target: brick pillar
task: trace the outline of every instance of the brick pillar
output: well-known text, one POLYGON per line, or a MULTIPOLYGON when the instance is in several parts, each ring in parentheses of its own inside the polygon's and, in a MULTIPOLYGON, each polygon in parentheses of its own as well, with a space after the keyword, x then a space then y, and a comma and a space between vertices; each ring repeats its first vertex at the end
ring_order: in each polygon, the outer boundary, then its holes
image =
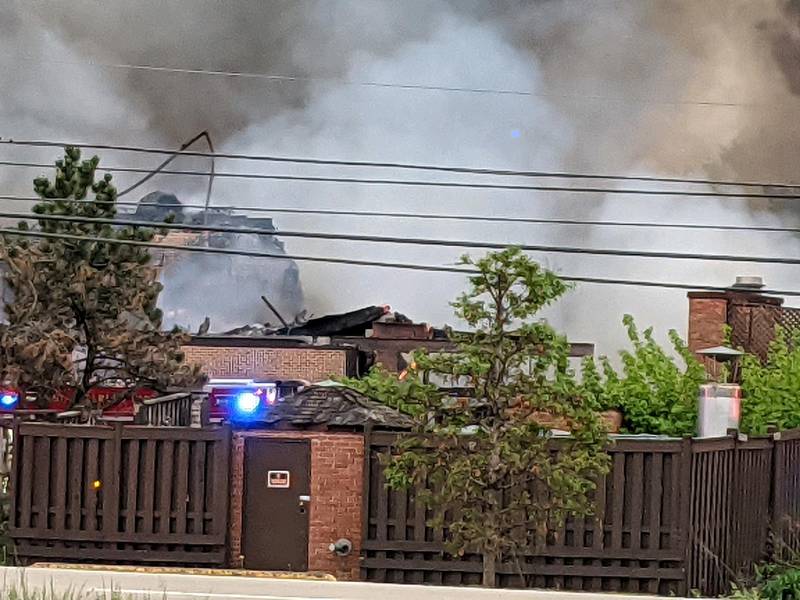
POLYGON ((688 294, 689 304, 688 344, 690 350, 694 352, 720 345, 724 343, 724 328, 727 323, 727 310, 729 299, 729 294, 716 292, 691 292, 688 294))

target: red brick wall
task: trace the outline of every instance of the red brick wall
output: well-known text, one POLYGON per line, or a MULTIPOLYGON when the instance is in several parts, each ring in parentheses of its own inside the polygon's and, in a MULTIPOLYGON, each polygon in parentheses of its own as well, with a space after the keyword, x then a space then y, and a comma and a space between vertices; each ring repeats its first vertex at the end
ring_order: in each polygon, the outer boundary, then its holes
POLYGON ((313 348, 295 348, 243 347, 211 346, 184 346, 184 351, 188 362, 202 365, 205 373, 212 377, 302 379, 313 383, 328 379, 332 376, 347 376, 347 354, 346 350, 313 348))
POLYGON ((696 297, 689 297, 689 316, 688 339, 689 349, 694 352, 723 344, 724 340, 724 327, 727 322, 727 308, 728 298, 696 297))
POLYGON ((229 545, 231 566, 241 567, 241 533, 246 521, 242 513, 244 480, 244 438, 251 436, 291 439, 309 439, 311 443, 311 503, 309 519, 309 571, 319 571, 329 573, 342 580, 354 580, 359 578, 359 559, 362 534, 362 509, 364 450, 364 440, 362 434, 293 431, 289 432, 256 431, 235 433, 233 451, 229 545), (340 538, 347 538, 354 544, 350 556, 340 557, 329 551, 329 545, 340 538))

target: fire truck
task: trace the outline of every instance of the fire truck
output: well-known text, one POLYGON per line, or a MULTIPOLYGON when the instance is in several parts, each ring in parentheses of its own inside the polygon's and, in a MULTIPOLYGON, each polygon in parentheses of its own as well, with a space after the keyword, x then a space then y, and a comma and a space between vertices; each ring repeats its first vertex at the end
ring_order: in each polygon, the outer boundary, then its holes
MULTIPOLYGON (((304 388, 309 383, 301 380, 261 381, 250 379, 211 379, 202 389, 207 396, 209 420, 213 422, 258 422, 279 399, 304 388)), ((157 398, 161 395, 153 389, 138 388, 131 394, 124 394, 129 389, 124 386, 93 387, 86 396, 90 404, 102 408, 102 417, 124 420, 134 418, 137 403, 157 398), (115 403, 115 398, 123 398, 115 403)), ((76 390, 70 389, 57 393, 45 406, 41 406, 34 397, 9 386, 0 386, 0 414, 11 415, 18 413, 46 413, 57 414, 68 410, 73 404, 76 390)))
POLYGON ((212 422, 228 421, 237 422, 257 422, 262 419, 272 406, 282 398, 292 394, 306 386, 307 382, 297 380, 289 381, 258 381, 250 379, 211 379, 203 390, 208 394, 209 410, 209 417, 212 422))

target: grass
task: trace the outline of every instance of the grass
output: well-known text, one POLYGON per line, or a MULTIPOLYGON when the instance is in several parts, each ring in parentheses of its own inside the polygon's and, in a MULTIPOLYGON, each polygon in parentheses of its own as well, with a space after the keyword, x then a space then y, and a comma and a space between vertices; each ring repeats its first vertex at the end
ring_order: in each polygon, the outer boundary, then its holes
MULTIPOLYGON (((151 600, 152 596, 133 596, 116 591, 109 592, 69 588, 67 591, 57 591, 53 583, 48 586, 30 586, 23 578, 18 583, 9 585, 4 582, 0 588, 0 600, 145 600, 151 600)), ((161 597, 166 600, 166 592, 161 597)))
POLYGON ((26 584, 22 583, 23 584, 5 587, 1 591, 3 600, 133 600, 128 597, 116 592, 107 593, 78 590, 72 589, 61 592, 55 590, 54 586, 34 588, 30 587, 26 584))

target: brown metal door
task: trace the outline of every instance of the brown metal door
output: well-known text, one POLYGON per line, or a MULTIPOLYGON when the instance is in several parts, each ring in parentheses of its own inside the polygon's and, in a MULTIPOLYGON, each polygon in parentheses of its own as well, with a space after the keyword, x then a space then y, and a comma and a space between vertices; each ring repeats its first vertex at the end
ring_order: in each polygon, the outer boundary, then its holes
POLYGON ((244 568, 262 570, 305 571, 308 567, 308 542, 310 490, 310 447, 308 441, 248 438, 245 447, 245 471, 242 551, 244 555, 244 568))

